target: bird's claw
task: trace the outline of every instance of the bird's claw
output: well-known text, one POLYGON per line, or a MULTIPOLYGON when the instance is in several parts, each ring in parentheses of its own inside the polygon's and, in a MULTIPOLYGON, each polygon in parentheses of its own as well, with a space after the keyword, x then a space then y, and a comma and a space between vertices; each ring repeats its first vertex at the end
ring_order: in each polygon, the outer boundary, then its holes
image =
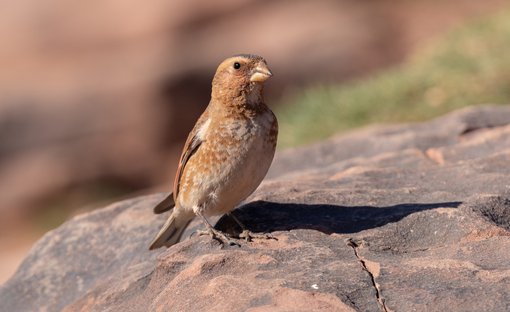
POLYGON ((223 245, 237 246, 240 247, 240 244, 235 240, 227 236, 223 233, 220 231, 210 228, 211 229, 203 230, 197 230, 197 234, 200 236, 205 235, 209 235, 214 239, 218 241, 223 245))
POLYGON ((251 242, 253 238, 254 239, 270 239, 279 240, 270 233, 255 233, 248 230, 243 230, 243 232, 239 234, 239 238, 244 239, 248 242, 251 242))

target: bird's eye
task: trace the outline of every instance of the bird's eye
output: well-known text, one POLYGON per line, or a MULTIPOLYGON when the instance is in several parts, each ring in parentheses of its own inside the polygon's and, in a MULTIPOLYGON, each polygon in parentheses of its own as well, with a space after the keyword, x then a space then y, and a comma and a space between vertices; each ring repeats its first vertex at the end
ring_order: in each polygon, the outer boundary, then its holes
POLYGON ((236 69, 237 70, 238 69, 242 66, 241 65, 239 62, 235 62, 233 66, 235 70, 236 69))

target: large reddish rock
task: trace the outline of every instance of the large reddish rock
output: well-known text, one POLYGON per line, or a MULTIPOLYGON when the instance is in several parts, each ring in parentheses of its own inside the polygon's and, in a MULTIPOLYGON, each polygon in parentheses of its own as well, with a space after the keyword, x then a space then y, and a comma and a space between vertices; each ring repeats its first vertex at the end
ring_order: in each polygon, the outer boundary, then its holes
MULTIPOLYGON (((46 235, 35 245, 14 276, 0 288, 1 311, 294 311, 508 311, 510 307, 510 115, 510 106, 472 108, 456 112, 426 123, 368 128, 306 147, 283 151, 277 156, 270 176, 236 213, 253 231, 271 231, 278 240, 257 240, 223 248, 209 237, 192 235, 200 225, 194 221, 181 242, 168 249, 149 252, 147 246, 167 216, 152 215, 151 207, 165 195, 160 194, 130 199, 91 213, 76 217, 46 235)), ((216 227, 234 234, 239 230, 227 216, 218 220, 216 227)))

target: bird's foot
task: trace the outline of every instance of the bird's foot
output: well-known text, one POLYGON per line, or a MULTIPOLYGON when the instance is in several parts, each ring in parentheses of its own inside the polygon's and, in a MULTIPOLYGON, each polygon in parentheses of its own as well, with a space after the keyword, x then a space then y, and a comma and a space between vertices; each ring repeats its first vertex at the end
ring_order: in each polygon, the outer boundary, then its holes
POLYGON ((279 240, 270 233, 255 233, 248 230, 243 230, 243 232, 239 234, 239 238, 244 239, 248 242, 251 242, 253 238, 254 239, 270 239, 279 240))
POLYGON ((234 239, 229 237, 222 232, 217 230, 213 228, 209 228, 205 230, 197 230, 197 234, 200 236, 205 235, 209 235, 214 239, 218 241, 223 245, 237 246, 240 247, 240 244, 234 239))

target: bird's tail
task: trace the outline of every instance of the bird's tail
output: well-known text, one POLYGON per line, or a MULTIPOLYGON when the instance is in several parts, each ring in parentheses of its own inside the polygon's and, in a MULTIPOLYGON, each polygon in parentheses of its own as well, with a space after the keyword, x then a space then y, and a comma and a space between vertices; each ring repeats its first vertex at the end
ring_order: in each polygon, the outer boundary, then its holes
POLYGON ((184 214, 179 214, 174 208, 174 210, 163 226, 162 228, 150 245, 149 250, 157 249, 164 246, 169 247, 177 243, 180 239, 184 231, 193 218, 194 214, 190 216, 184 214))
POLYGON ((173 193, 170 193, 167 197, 156 206, 153 208, 153 212, 156 214, 160 214, 167 211, 171 210, 175 205, 175 201, 174 198, 173 193))

